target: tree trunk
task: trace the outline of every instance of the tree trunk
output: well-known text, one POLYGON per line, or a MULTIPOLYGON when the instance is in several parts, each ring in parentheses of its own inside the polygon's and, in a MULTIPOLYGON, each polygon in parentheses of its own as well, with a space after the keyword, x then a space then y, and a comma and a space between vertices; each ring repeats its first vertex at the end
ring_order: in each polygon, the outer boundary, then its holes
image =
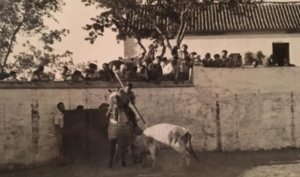
POLYGON ((139 46, 143 49, 142 58, 141 56, 142 60, 144 58, 146 53, 147 53, 147 51, 143 44, 141 43, 141 39, 139 38, 137 38, 137 42, 139 46))
MULTIPOLYGON (((166 45, 170 50, 171 51, 172 51, 172 47, 168 38, 166 36, 164 39, 165 43, 166 41, 166 45)), ((164 45, 165 45, 165 44, 164 43, 164 45)))
POLYGON ((16 37, 16 36, 24 22, 25 17, 19 24, 15 30, 11 38, 10 43, 8 50, 4 59, 4 61, 1 67, 1 71, 3 74, 4 70, 4 69, 6 66, 7 61, 9 56, 12 51, 12 46, 13 48, 14 41, 16 37))
POLYGON ((160 56, 161 58, 165 55, 166 51, 166 46, 163 41, 162 46, 162 50, 160 56))
POLYGON ((186 30, 188 23, 188 21, 185 21, 184 24, 184 26, 181 32, 181 34, 179 40, 177 44, 177 46, 180 46, 184 38, 186 30))
POLYGON ((183 31, 185 22, 184 21, 184 13, 182 12, 180 16, 180 26, 177 33, 176 38, 176 43, 177 47, 180 47, 181 41, 180 41, 183 31))

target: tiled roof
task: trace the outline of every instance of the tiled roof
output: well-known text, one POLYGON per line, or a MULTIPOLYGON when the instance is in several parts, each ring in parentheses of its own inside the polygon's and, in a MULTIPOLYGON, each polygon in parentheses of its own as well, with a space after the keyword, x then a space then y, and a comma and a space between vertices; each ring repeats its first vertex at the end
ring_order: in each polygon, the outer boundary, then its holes
MULTIPOLYGON (((207 5, 203 8, 200 8, 193 13, 191 20, 187 29, 187 33, 216 33, 233 32, 256 31, 300 31, 300 3, 291 3, 261 3, 254 5, 245 4, 241 4, 235 10, 231 10, 227 4, 220 5, 216 4, 207 5)), ((129 18, 129 22, 134 22, 134 18, 129 18)), ((146 25, 138 24, 139 28, 141 28, 146 25)))

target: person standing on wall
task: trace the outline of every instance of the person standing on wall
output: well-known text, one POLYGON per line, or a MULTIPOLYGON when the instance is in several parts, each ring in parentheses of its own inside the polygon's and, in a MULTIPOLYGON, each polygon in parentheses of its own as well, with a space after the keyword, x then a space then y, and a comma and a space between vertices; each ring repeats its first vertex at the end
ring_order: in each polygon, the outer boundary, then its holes
POLYGON ((137 122, 136 115, 132 109, 130 108, 129 104, 130 102, 133 106, 135 103, 135 96, 133 91, 132 93, 133 84, 131 83, 126 83, 125 87, 119 90, 119 93, 122 104, 123 103, 125 111, 126 111, 127 117, 129 117, 131 119, 133 131, 138 135, 142 134, 142 131, 140 127, 138 127, 137 122))
POLYGON ((65 108, 64 103, 60 102, 57 105, 58 112, 55 116, 54 118, 55 130, 55 135, 57 139, 59 152, 59 159, 61 164, 65 163, 64 162, 64 140, 63 136, 64 118, 65 108))

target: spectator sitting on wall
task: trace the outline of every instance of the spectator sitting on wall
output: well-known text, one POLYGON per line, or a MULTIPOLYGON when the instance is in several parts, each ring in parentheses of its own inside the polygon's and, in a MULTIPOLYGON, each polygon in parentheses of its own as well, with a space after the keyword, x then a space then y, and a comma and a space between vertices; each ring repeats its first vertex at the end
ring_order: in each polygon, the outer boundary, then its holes
POLYGON ((141 80, 148 81, 148 73, 146 65, 145 67, 145 62, 144 64, 138 63, 137 66, 137 73, 136 71, 137 75, 137 78, 141 80))
POLYGON ((175 79, 174 78, 174 68, 171 62, 168 61, 166 57, 165 56, 162 60, 161 65, 163 73, 163 75, 164 79, 169 80, 175 79))
POLYGON ((160 83, 160 79, 162 76, 162 68, 160 64, 161 60, 161 57, 157 56, 159 57, 156 57, 154 61, 150 64, 149 63, 148 69, 149 67, 149 80, 153 81, 154 83, 158 84, 160 83))
POLYGON ((201 56, 199 55, 197 55, 194 60, 194 65, 200 65, 201 63, 201 56))
POLYGON ((235 67, 235 62, 233 56, 234 55, 229 55, 229 56, 226 63, 225 64, 226 67, 235 67))
POLYGON ((213 60, 209 57, 211 57, 210 53, 206 53, 205 56, 205 57, 202 61, 203 68, 204 67, 212 67, 213 65, 213 60))
POLYGON ((275 60, 275 57, 272 53, 268 59, 267 57, 267 65, 268 67, 272 67, 277 66, 277 64, 275 60))
POLYGON ((40 81, 41 82, 45 82, 50 81, 49 75, 48 77, 44 72, 44 68, 43 66, 39 66, 38 69, 33 72, 31 80, 32 82, 36 82, 40 81))
POLYGON ((84 110, 84 106, 80 105, 78 105, 76 109, 77 110, 84 110))
POLYGON ((241 67, 242 65, 242 56, 240 54, 237 56, 236 67, 241 67))
POLYGON ((64 161, 64 152, 65 148, 64 145, 63 134, 64 120, 65 108, 64 103, 61 102, 57 104, 57 107, 58 111, 55 115, 54 119, 55 129, 55 135, 57 139, 58 144, 58 148, 60 157, 60 163, 63 163, 64 161))
POLYGON ((102 66, 102 70, 99 71, 99 79, 105 81, 113 81, 114 79, 114 78, 109 68, 109 65, 106 63, 105 62, 102 66))
POLYGON ((228 61, 228 57, 227 54, 228 56, 228 51, 226 50, 222 50, 221 61, 222 59, 223 66, 226 66, 228 61))
POLYGON ((93 63, 91 63, 88 65, 88 69, 84 72, 86 73, 85 78, 88 80, 97 80, 99 77, 99 75, 97 71, 97 65, 93 63))
POLYGON ((127 67, 125 64, 123 64, 120 66, 120 70, 116 70, 115 73, 119 78, 121 80, 125 80, 126 79, 127 67))
POLYGON ((212 67, 223 67, 223 61, 220 59, 220 55, 219 54, 215 54, 214 56, 214 60, 212 64, 212 67))
POLYGON ((19 81, 17 78, 17 73, 15 71, 11 71, 8 78, 5 78, 4 81, 19 81))
POLYGON ((75 71, 74 72, 70 78, 69 76, 66 80, 70 82, 83 82, 83 77, 81 72, 77 70, 75 71))
POLYGON ((137 78, 137 66, 133 66, 130 70, 126 72, 126 80, 131 80, 129 81, 133 80, 136 80, 137 78))
POLYGON ((70 78, 71 74, 69 68, 67 66, 63 66, 63 68, 61 69, 63 69, 61 73, 59 73, 59 75, 55 77, 55 81, 66 81, 69 76, 70 78))
POLYGON ((194 64, 196 59, 195 56, 198 54, 196 52, 192 52, 189 56, 189 61, 190 67, 193 67, 194 64))
POLYGON ((284 66, 287 67, 295 67, 295 65, 294 64, 290 64, 288 59, 286 58, 284 58, 284 66))
POLYGON ((254 67, 257 67, 258 65, 258 60, 255 59, 252 63, 253 68, 254 67))

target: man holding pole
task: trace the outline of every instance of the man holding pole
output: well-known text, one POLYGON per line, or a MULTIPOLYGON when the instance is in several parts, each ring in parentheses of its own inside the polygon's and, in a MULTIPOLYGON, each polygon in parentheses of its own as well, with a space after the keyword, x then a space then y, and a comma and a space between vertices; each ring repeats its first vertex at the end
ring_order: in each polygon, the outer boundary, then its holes
POLYGON ((136 115, 132 109, 130 108, 129 103, 131 103, 134 107, 135 101, 135 96, 133 92, 132 91, 133 86, 132 83, 127 83, 123 88, 119 90, 119 94, 124 107, 126 111, 127 116, 131 118, 132 119, 132 123, 133 129, 135 133, 135 134, 140 135, 142 132, 142 130, 138 127, 137 122, 136 115))

